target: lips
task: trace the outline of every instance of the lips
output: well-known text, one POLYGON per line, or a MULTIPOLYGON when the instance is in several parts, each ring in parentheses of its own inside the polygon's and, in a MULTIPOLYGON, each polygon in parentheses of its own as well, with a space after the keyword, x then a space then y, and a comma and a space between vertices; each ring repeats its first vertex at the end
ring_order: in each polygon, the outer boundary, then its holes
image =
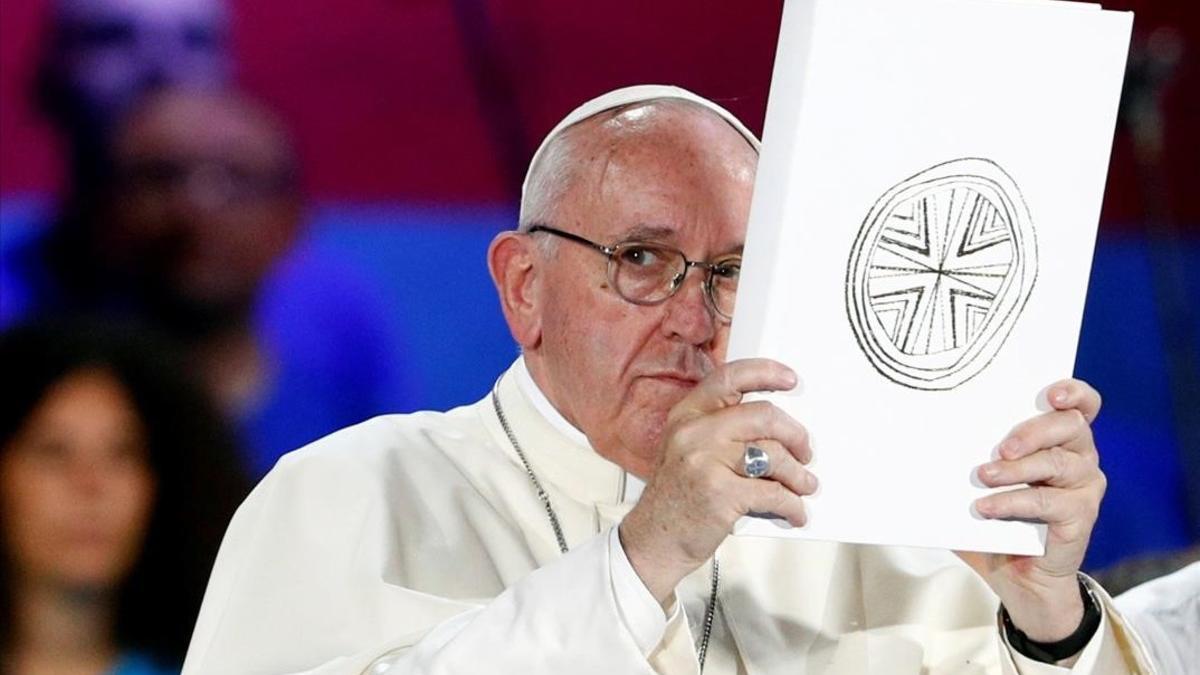
POLYGON ((676 372, 666 372, 662 373, 655 373, 644 376, 650 379, 668 384, 684 387, 693 387, 702 379, 698 376, 676 372))
POLYGON ((708 355, 699 350, 677 352, 651 360, 647 359, 640 367, 635 369, 639 377, 667 385, 689 389, 693 388, 710 373, 714 368, 708 355))

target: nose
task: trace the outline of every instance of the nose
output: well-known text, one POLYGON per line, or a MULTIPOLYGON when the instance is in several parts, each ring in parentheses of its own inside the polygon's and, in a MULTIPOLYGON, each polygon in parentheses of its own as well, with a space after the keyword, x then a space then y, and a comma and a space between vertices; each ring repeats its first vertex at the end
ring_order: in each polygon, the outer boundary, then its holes
POLYGON ((664 303, 665 313, 662 324, 663 331, 669 338, 678 339, 695 346, 702 346, 711 342, 717 334, 717 319, 706 297, 705 280, 705 269, 690 269, 677 292, 664 303))

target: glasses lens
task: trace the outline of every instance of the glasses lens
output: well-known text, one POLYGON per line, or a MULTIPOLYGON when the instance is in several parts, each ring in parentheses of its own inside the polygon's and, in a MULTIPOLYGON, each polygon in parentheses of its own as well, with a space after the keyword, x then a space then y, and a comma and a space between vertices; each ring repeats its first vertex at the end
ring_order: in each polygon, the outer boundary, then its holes
POLYGON ((680 281, 685 269, 685 260, 682 253, 671 248, 639 243, 627 243, 617 246, 611 259, 612 271, 612 280, 618 293, 628 301, 636 303, 651 303, 663 300, 671 295, 676 284, 680 281))
POLYGON ((716 263, 711 273, 710 292, 715 309, 726 318, 732 318, 740 274, 741 259, 736 259, 716 263))

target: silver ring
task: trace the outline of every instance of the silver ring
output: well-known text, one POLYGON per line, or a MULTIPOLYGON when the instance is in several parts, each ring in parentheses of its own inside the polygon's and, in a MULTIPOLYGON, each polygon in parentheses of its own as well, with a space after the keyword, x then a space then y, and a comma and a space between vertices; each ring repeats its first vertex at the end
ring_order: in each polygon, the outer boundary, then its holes
POLYGON ((770 470, 770 462, 767 453, 762 449, 754 445, 748 444, 745 449, 743 457, 744 475, 750 478, 761 478, 767 475, 770 470))

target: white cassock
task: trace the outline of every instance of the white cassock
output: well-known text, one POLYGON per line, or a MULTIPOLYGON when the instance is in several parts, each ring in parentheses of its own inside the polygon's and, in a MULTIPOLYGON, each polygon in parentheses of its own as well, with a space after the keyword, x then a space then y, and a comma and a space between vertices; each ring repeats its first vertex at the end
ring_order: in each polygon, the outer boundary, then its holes
MULTIPOLYGON (((666 615, 630 567, 613 528, 630 508, 635 479, 595 453, 544 399, 519 359, 497 385, 499 404, 561 523, 570 552, 561 554, 545 508, 500 422, 491 398, 449 412, 386 416, 343 430, 285 457, 242 505, 229 527, 205 597, 184 669, 184 674, 533 673, 697 673, 696 646, 710 593, 712 565, 704 565, 680 584, 673 614, 666 615)), ((720 583, 705 673, 1056 673, 1069 671, 1023 658, 1007 647, 997 621, 998 600, 981 579, 950 552, 732 536, 719 548, 720 583)), ((1142 647, 1099 588, 1104 620, 1071 673, 1151 672, 1142 647)))

